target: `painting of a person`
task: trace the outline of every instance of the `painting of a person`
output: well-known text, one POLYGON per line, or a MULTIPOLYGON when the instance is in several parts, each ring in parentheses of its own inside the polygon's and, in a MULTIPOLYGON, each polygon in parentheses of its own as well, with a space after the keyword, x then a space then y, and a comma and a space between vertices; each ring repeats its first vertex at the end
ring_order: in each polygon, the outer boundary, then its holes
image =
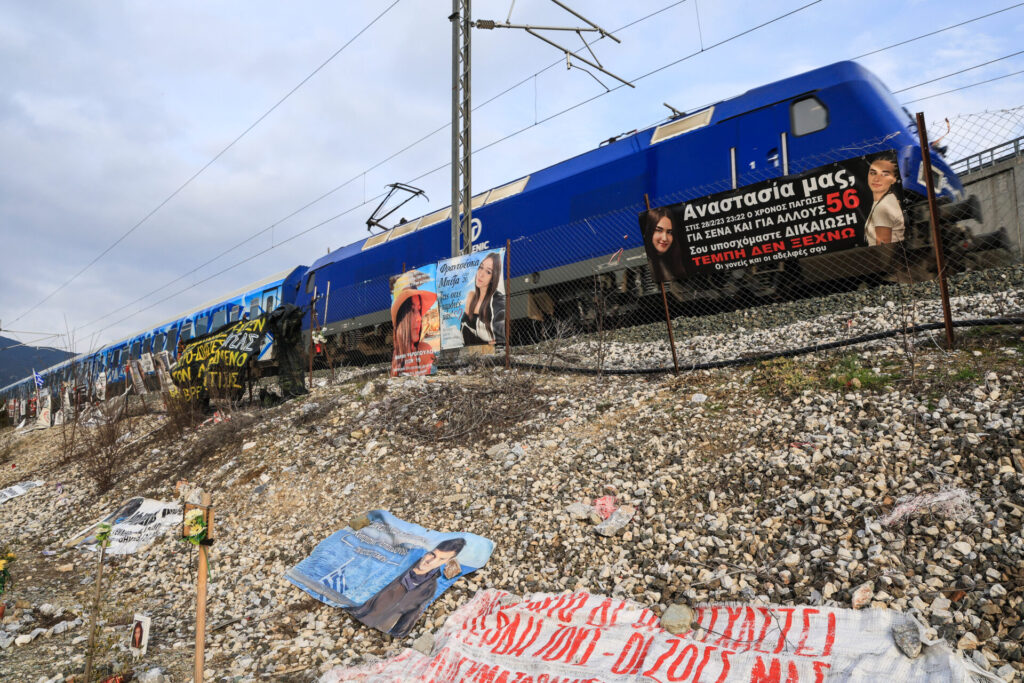
POLYGON ((903 241, 905 228, 903 212, 894 189, 900 181, 900 173, 894 154, 890 152, 878 156, 871 162, 868 173, 868 184, 874 200, 865 225, 865 236, 869 247, 873 246, 903 241))
POLYGON ((644 241, 654 280, 659 283, 678 279, 685 274, 682 254, 681 235, 675 234, 675 228, 672 218, 667 209, 661 208, 656 208, 647 210, 644 232, 644 241))
POLYGON ((141 621, 135 621, 133 628, 131 642, 131 649, 142 649, 144 630, 143 625, 141 621))
POLYGON ((434 350, 430 345, 422 341, 423 333, 423 316, 436 300, 436 293, 418 290, 413 287, 407 287, 398 293, 392 305, 391 312, 394 334, 394 346, 391 372, 392 376, 405 375, 426 375, 431 373, 434 357, 434 350))
POLYGON ((505 340, 505 297, 498 289, 502 279, 502 268, 501 259, 498 253, 492 253, 483 259, 478 266, 475 276, 474 287, 467 296, 460 325, 465 346, 485 344, 494 345, 505 340))
MULTIPOLYGON (((409 633, 423 610, 435 594, 439 577, 449 563, 453 563, 467 542, 461 538, 453 538, 441 542, 432 550, 421 557, 414 565, 397 577, 362 605, 351 610, 351 614, 364 624, 378 629, 396 637, 403 637, 409 633)), ((446 571, 445 578, 452 578, 458 573, 456 562, 453 573, 446 571)))

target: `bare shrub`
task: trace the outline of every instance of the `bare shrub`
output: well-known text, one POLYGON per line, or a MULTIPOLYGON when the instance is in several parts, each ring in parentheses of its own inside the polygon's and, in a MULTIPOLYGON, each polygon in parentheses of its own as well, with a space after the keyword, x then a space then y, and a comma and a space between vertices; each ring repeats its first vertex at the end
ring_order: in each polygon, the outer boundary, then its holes
POLYGON ((90 426, 81 430, 80 435, 82 447, 79 459, 86 473, 95 483, 100 494, 110 490, 127 470, 130 463, 129 445, 134 419, 128 415, 121 401, 112 401, 100 405, 90 426))
POLYGON ((407 391, 393 393, 382 401, 376 421, 378 426, 398 436, 422 443, 430 443, 460 439, 467 443, 489 443, 495 441, 497 433, 510 429, 537 413, 544 404, 543 394, 533 375, 515 372, 507 373, 485 373, 477 383, 426 383, 414 385, 407 391))

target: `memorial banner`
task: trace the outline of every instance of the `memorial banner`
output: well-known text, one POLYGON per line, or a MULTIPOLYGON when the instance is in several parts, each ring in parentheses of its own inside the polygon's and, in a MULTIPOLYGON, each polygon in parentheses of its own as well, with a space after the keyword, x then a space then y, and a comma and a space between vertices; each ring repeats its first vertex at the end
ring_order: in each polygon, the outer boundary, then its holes
POLYGON ((150 374, 154 372, 153 358, 150 353, 143 353, 140 355, 139 362, 143 373, 150 374))
POLYGON ((138 364, 140 362, 136 361, 129 361, 126 368, 127 372, 125 373, 130 377, 131 385, 135 390, 136 394, 142 396, 148 393, 143 380, 144 375, 141 370, 138 364))
POLYGON ((386 511, 376 510, 366 514, 368 524, 358 529, 344 528, 318 544, 309 557, 284 574, 288 580, 320 601, 346 610, 362 623, 397 637, 407 635, 426 608, 460 577, 477 570, 487 562, 493 550, 493 543, 487 539, 470 533, 445 533, 429 530, 397 518, 386 511))
POLYGON ((441 347, 440 322, 435 276, 437 271, 437 264, 430 264, 391 278, 393 345, 391 376, 420 375, 430 375, 436 373, 435 358, 441 347))
POLYGON ((896 611, 879 609, 854 610, 823 607, 726 604, 697 605, 692 628, 675 636, 660 627, 658 616, 635 602, 585 593, 535 594, 521 599, 499 590, 485 590, 451 615, 435 636, 433 652, 428 656, 410 648, 391 659, 352 669, 337 668, 325 674, 319 683, 354 680, 566 683, 588 681, 622 683, 642 681, 820 683, 824 681, 892 681, 930 683, 967 683, 978 670, 940 641, 926 642, 921 655, 911 660, 897 646, 893 632, 914 632, 919 627, 912 617, 896 611))
POLYGON ((441 348, 454 349, 471 346, 495 347, 504 345, 506 341, 505 308, 506 287, 504 274, 505 252, 504 248, 477 252, 438 262, 436 287, 441 321, 441 348))
POLYGON ((182 509, 179 503, 165 503, 152 499, 137 497, 129 500, 115 511, 83 529, 64 543, 65 547, 76 547, 94 551, 98 550, 95 532, 99 524, 107 523, 112 525, 107 554, 119 555, 132 554, 146 547, 155 539, 171 527, 182 525, 182 509))
POLYGON ((0 505, 11 499, 23 495, 28 491, 44 484, 44 480, 35 480, 22 482, 0 490, 0 505))
POLYGON ((230 392, 242 392, 245 369, 250 358, 259 353, 261 341, 266 333, 266 315, 252 320, 242 320, 215 333, 195 340, 184 347, 178 361, 171 370, 171 378, 186 400, 207 398, 211 389, 230 392))
POLYGON ((36 428, 38 429, 51 427, 51 397, 48 389, 45 393, 41 395, 37 403, 39 407, 36 418, 36 428))
POLYGON ((681 203, 650 209, 640 214, 640 226, 651 270, 656 283, 851 249, 855 247, 899 242, 904 239, 903 193, 895 151, 889 151, 840 161, 799 174, 781 177, 681 203))

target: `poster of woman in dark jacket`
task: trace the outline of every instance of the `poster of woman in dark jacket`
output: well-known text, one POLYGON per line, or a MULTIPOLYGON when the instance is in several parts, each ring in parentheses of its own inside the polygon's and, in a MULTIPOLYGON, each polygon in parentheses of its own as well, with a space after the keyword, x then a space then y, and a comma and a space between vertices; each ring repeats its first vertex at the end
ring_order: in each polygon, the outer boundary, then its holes
POLYGON ((503 347, 506 342, 506 283, 504 275, 504 248, 478 252, 442 261, 437 264, 437 289, 442 319, 442 348, 447 349, 475 346, 493 349, 503 347))

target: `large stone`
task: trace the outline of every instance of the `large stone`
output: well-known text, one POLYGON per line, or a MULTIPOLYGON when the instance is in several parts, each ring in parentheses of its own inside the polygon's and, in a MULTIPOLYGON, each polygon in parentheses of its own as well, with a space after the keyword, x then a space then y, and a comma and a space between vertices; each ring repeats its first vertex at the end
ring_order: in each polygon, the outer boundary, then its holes
POLYGON ((626 526, 633 518, 635 514, 635 508, 631 506, 621 506, 606 520, 594 527, 595 531, 602 536, 611 537, 621 533, 626 526))
POLYGON ((667 631, 675 635, 691 630, 694 619, 694 612, 688 605, 682 604, 674 604, 669 606, 661 618, 661 626, 667 631))
POLYGON ((908 621, 894 626, 892 633, 896 644, 903 653, 908 657, 912 659, 918 657, 922 651, 922 645, 919 628, 913 621, 908 621))

